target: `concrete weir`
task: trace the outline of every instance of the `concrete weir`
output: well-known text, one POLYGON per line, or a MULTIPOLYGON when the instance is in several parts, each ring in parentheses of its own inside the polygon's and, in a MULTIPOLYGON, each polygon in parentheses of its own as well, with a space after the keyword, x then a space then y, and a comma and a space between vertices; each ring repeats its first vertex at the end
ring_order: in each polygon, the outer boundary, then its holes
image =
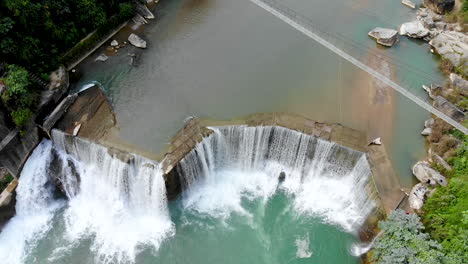
POLYGON ((110 104, 98 86, 80 93, 77 97, 67 108, 66 112, 51 127, 72 135, 98 143, 107 147, 137 154, 161 163, 169 199, 174 199, 181 193, 182 188, 177 168, 180 161, 214 131, 209 127, 236 126, 260 127, 264 126, 281 127, 338 144, 366 154, 373 176, 369 184, 369 191, 375 194, 374 197, 380 198, 380 207, 387 213, 397 208, 404 195, 400 190, 399 182, 383 145, 370 145, 366 133, 338 124, 329 124, 308 119, 296 114, 278 113, 265 113, 253 114, 239 119, 224 121, 193 118, 188 119, 183 126, 170 141, 169 147, 161 154, 150 153, 127 144, 115 136, 115 118, 110 104))
POLYGON ((162 161, 168 195, 170 200, 174 198, 181 192, 181 187, 180 178, 176 169, 179 162, 199 143, 213 132, 209 127, 228 126, 233 126, 233 125, 254 127, 265 126, 282 127, 296 131, 331 142, 365 153, 372 172, 372 179, 369 184, 369 191, 377 194, 381 201, 377 201, 385 212, 388 213, 396 208, 404 195, 400 190, 400 184, 383 145, 368 145, 367 135, 363 132, 337 124, 329 124, 308 119, 298 115, 282 113, 264 113, 262 114, 254 114, 241 119, 226 121, 202 120, 196 118, 192 118, 188 120, 183 128, 172 138, 169 150, 166 153, 162 161))

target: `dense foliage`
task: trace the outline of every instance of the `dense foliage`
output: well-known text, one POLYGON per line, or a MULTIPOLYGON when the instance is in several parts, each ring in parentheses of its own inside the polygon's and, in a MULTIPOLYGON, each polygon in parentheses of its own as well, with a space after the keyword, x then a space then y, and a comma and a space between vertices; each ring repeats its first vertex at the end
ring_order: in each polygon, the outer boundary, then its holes
POLYGON ((2 95, 1 98, 4 104, 10 113, 11 116, 14 123, 19 127, 23 126, 32 116, 32 110, 33 110, 38 97, 38 88, 33 84, 30 81, 28 72, 24 68, 14 65, 9 65, 6 76, 3 81, 8 88, 2 95))
POLYGON ((461 134, 455 135, 464 141, 457 151, 456 156, 449 161, 453 168, 451 171, 443 172, 450 178, 448 186, 438 188, 434 194, 426 202, 424 207, 423 222, 432 238, 440 242, 443 247, 445 252, 454 261, 450 263, 468 263, 468 141, 467 136, 461 134))
POLYGON ((39 87, 30 81, 30 72, 46 80, 50 71, 55 70, 58 66, 76 58, 91 48, 97 41, 120 23, 133 15, 135 5, 129 0, 1 0, 0 5, 0 64, 5 63, 10 65, 3 80, 8 88, 6 92, 2 94, 2 100, 9 112, 10 117, 17 126, 21 127, 32 117, 39 94, 39 87), (79 41, 92 32, 96 32, 84 41, 79 41))
POLYGON ((393 264, 397 263, 406 264, 433 264, 448 263, 446 257, 442 251, 442 247, 438 242, 431 240, 429 234, 423 232, 424 227, 419 218, 416 214, 408 214, 401 210, 397 210, 392 212, 387 220, 379 222, 379 227, 383 233, 377 240, 374 246, 374 250, 372 256, 373 260, 380 264, 393 264))
POLYGON ((105 25, 112 16, 128 16, 132 14, 133 10, 129 0, 11 0, 1 0, 0 5, 0 51, 2 60, 7 63, 20 65, 37 74, 46 73, 56 68, 61 61, 62 55, 88 34, 105 25))

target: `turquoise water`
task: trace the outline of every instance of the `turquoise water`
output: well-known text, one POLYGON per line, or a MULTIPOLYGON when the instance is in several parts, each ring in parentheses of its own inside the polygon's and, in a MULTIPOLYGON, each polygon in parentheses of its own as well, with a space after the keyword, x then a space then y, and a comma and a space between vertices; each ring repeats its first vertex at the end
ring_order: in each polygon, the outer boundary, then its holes
POLYGON ((138 263, 152 263, 156 261, 160 263, 224 263, 228 264, 251 263, 344 263, 359 263, 358 259, 350 255, 351 248, 356 241, 356 237, 350 234, 344 233, 339 227, 326 224, 319 218, 306 217, 298 215, 292 207, 290 199, 282 192, 278 192, 266 202, 260 199, 251 201, 244 199, 242 204, 249 215, 240 215, 236 213, 226 220, 215 219, 208 215, 190 211, 181 210, 180 200, 171 205, 173 219, 176 225, 177 235, 161 247, 154 259, 143 253, 138 259, 138 263), (297 249, 299 241, 304 241, 304 249, 297 249), (297 258, 298 250, 303 254, 304 258, 297 258))

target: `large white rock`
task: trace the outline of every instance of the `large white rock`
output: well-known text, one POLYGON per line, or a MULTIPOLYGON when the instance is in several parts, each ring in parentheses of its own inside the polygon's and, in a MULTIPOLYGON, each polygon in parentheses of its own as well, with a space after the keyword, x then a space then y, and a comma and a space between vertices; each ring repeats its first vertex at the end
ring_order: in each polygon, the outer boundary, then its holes
POLYGON ((375 39, 378 43, 382 45, 391 47, 392 46, 398 41, 398 33, 396 30, 378 27, 376 27, 368 33, 369 36, 375 39))
POLYGON ((408 199, 410 207, 411 208, 416 211, 417 211, 421 210, 424 204, 425 200, 425 196, 429 189, 424 183, 418 183, 412 188, 408 199))
POLYGON ((113 47, 115 47, 119 45, 118 41, 116 40, 111 40, 113 41, 109 44, 113 47))
POLYGON ((413 173, 420 182, 434 186, 438 184, 443 186, 447 186, 447 181, 445 177, 438 172, 431 168, 427 162, 425 161, 419 161, 413 166, 412 171, 413 173))
POLYGON ((464 74, 468 75, 468 35, 461 32, 451 31, 443 31, 432 39, 429 43, 435 50, 439 54, 444 58, 450 61, 451 64, 456 68, 460 69, 464 74))
POLYGON ((128 37, 128 39, 129 43, 136 47, 141 48, 146 48, 147 46, 146 41, 145 41, 141 38, 140 37, 133 33, 128 37))
POLYGON ((421 133, 421 135, 425 136, 429 136, 432 132, 432 128, 424 128, 424 129, 421 133))
POLYGON ((414 38, 423 38, 429 34, 429 30, 425 28, 422 22, 417 20, 415 21, 405 23, 400 26, 400 35, 405 35, 414 38))
POLYGON ((97 57, 96 57, 95 61, 97 61, 104 62, 108 60, 108 56, 104 55, 106 54, 101 54, 97 57))

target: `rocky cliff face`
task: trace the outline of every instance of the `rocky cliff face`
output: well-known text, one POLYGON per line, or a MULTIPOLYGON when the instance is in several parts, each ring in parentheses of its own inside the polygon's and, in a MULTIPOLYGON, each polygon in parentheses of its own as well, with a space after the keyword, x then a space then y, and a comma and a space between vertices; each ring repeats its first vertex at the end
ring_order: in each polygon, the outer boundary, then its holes
POLYGON ((429 8, 433 10, 439 14, 444 14, 451 11, 454 7, 455 3, 455 0, 424 0, 424 5, 429 8))

